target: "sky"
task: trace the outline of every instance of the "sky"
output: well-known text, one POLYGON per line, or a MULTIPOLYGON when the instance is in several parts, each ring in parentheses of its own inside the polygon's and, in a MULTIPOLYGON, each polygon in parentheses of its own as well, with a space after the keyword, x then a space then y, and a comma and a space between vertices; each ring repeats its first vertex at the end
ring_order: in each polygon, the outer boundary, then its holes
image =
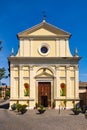
MULTIPOLYGON (((18 33, 27 29, 33 26, 42 22, 43 16, 43 12, 45 12, 46 16, 46 22, 47 22, 55 26, 68 32, 72 34, 71 39, 70 37, 69 43, 70 49, 72 54, 74 55, 75 48, 79 49, 78 50, 78 55, 82 58, 79 63, 79 80, 85 82, 87 82, 87 0, 0 0, 0 39, 2 42, 3 49, 2 50, 0 53, 0 68, 3 67, 5 67, 6 71, 6 75, 8 75, 8 59, 6 59, 10 56, 12 48, 14 48, 14 53, 16 54, 18 50, 19 40, 18 42, 17 35, 18 33)), ((7 79, 3 79, 2 82, 5 82, 8 86, 9 84, 9 78, 7 79)))

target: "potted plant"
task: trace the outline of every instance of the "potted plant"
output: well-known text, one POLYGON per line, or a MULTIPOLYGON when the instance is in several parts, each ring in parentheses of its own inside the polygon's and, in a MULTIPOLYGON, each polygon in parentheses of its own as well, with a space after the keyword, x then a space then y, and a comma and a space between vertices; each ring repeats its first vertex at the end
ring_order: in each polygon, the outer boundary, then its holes
POLYGON ((87 110, 85 113, 85 117, 87 120, 87 110))
POLYGON ((17 108, 18 112, 21 112, 21 114, 25 113, 27 105, 17 104, 17 108))
POLYGON ((11 109, 14 110, 16 110, 17 107, 15 103, 11 105, 11 109))
POLYGON ((17 104, 17 110, 19 113, 22 105, 21 104, 17 104))
POLYGON ((51 106, 51 101, 52 100, 48 99, 48 108, 52 107, 51 106))
POLYGON ((24 106, 23 104, 20 110, 21 114, 25 113, 26 111, 26 107, 28 106, 24 104, 24 106))
POLYGON ((38 109, 39 113, 41 114, 45 112, 46 110, 44 106, 42 104, 38 109))
POLYGON ((52 105, 52 109, 56 108, 55 107, 55 101, 53 101, 52 105))
POLYGON ((38 107, 38 103, 36 101, 35 105, 35 109, 39 108, 38 107))
POLYGON ((75 115, 78 115, 80 113, 81 109, 78 107, 79 108, 75 107, 72 109, 75 115))

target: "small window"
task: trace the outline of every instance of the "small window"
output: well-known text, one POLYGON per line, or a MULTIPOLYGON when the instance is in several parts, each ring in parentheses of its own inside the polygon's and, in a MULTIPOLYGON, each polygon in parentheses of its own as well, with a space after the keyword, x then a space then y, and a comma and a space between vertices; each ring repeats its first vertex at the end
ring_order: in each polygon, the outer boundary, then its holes
POLYGON ((48 44, 44 43, 43 43, 39 46, 38 50, 40 54, 44 56, 47 55, 48 55, 48 54, 50 50, 50 48, 48 44))
POLYGON ((42 54, 43 53, 47 53, 48 52, 48 48, 46 46, 42 46, 41 49, 42 54))

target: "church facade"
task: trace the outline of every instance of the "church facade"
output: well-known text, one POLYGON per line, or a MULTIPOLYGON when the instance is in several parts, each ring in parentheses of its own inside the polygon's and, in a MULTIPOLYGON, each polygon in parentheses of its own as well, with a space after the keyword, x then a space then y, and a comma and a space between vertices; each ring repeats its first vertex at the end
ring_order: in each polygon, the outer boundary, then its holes
POLYGON ((69 45, 69 41, 71 34, 48 23, 44 20, 39 24, 22 32, 21 32, 17 35, 19 40, 19 47, 18 52, 15 56, 13 50, 11 56, 8 58, 10 70, 10 83, 11 91, 10 102, 10 106, 14 103, 26 104, 27 105, 29 109, 33 109, 35 106, 35 104, 38 104, 38 106, 42 105, 46 107, 53 107, 54 104, 56 108, 67 108, 65 109, 73 108, 73 106, 79 102, 79 71, 78 66, 80 58, 76 49, 75 53, 74 57, 70 51, 69 45))

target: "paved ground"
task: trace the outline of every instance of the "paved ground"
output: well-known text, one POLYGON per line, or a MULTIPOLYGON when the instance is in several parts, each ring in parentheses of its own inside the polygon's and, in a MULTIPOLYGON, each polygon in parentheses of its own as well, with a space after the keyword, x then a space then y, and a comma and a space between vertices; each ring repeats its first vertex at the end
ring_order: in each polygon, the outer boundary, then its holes
POLYGON ((73 112, 69 110, 66 111, 66 110, 61 111, 60 113, 60 115, 58 110, 46 110, 44 114, 38 114, 38 111, 36 110, 28 110, 25 114, 21 115, 18 115, 17 112, 10 111, 6 108, 8 108, 8 101, 6 102, 4 102, 0 104, 0 130, 87 130, 87 118, 86 120, 83 114, 75 115, 73 115, 73 112))

